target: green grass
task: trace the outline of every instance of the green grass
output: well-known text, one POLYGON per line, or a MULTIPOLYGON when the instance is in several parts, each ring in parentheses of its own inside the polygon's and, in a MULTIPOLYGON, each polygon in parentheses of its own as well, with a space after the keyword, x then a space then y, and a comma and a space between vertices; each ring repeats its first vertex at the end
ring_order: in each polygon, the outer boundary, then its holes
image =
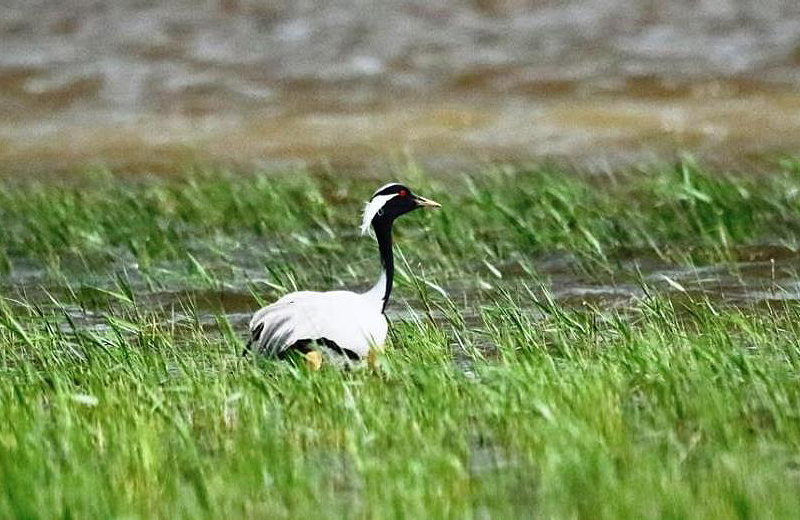
POLYGON ((796 245, 800 236, 800 166, 787 159, 773 175, 758 177, 705 170, 691 163, 594 177, 553 167, 499 168, 471 176, 431 177, 413 168, 401 175, 416 190, 443 203, 441 212, 418 212, 397 222, 399 265, 391 344, 376 370, 308 372, 301 363, 239 358, 247 313, 291 288, 367 287, 376 273, 374 244, 356 234, 361 201, 383 181, 345 180, 305 172, 238 174, 196 170, 173 178, 116 179, 103 172, 90 172, 62 182, 6 181, 0 192, 0 251, 4 275, 0 282, 0 512, 7 517, 446 517, 795 517, 800 500, 800 304, 768 297, 737 305, 720 296, 653 281, 633 263, 686 268, 720 265, 734 276, 746 276, 740 260, 780 254, 768 294, 797 279, 796 245), (620 307, 604 300, 575 305, 554 296, 559 289, 546 265, 555 256, 570 277, 591 283, 632 284, 642 290, 620 307))

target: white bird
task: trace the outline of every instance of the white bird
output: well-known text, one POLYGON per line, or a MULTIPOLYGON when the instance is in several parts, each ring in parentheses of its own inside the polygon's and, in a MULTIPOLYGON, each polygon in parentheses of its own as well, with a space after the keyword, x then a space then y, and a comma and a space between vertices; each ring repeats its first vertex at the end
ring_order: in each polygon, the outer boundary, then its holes
POLYGON ((390 183, 378 189, 364 208, 361 232, 365 235, 371 224, 377 239, 382 269, 378 280, 372 288, 363 293, 344 291, 330 291, 326 292, 300 291, 287 294, 275 302, 256 311, 249 324, 251 337, 244 354, 253 349, 268 356, 282 357, 293 350, 300 351, 314 369, 319 368, 322 358, 320 352, 337 357, 349 364, 363 359, 383 348, 389 326, 384 313, 392 288, 393 281, 392 224, 397 217, 421 207, 441 207, 437 202, 412 194, 410 188, 397 183, 390 183))

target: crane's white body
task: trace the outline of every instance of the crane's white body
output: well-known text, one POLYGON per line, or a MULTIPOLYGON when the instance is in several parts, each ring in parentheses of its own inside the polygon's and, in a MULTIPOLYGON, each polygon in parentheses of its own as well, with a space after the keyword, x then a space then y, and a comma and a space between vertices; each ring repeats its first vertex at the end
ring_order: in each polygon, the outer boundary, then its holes
POLYGON ((303 340, 332 342, 341 349, 351 352, 360 358, 368 357, 371 349, 382 349, 387 335, 388 323, 383 313, 383 289, 386 279, 382 275, 380 281, 368 292, 333 291, 325 292, 301 291, 288 294, 256 312, 250 322, 250 330, 254 331, 262 324, 262 329, 252 345, 257 351, 275 356, 280 354, 296 343, 303 340))

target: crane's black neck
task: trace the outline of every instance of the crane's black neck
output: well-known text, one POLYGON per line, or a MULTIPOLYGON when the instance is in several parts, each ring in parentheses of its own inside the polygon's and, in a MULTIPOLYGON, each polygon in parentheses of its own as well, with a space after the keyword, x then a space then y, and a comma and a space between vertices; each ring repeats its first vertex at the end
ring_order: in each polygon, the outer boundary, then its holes
POLYGON ((385 285, 382 300, 382 312, 385 311, 393 285, 393 277, 394 269, 392 245, 392 219, 375 219, 372 224, 375 232, 378 244, 383 273, 383 278, 385 285))

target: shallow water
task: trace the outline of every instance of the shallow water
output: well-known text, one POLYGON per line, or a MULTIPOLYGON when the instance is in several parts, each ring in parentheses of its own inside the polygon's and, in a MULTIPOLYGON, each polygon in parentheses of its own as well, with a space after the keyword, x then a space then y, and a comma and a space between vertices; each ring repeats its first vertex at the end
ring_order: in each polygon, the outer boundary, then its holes
POLYGON ((177 163, 208 159, 243 164, 322 163, 359 170, 403 161, 406 153, 431 166, 474 166, 476 162, 560 156, 601 167, 608 163, 666 158, 678 150, 739 164, 752 155, 798 149, 800 137, 800 4, 791 0, 571 1, 539 0, 491 0, 427 2, 337 0, 325 3, 234 0, 156 2, 143 0, 33 2, 9 0, 0 9, 0 159, 4 171, 63 169, 96 161, 121 169, 170 169, 177 163))
MULTIPOLYGON (((649 297, 657 295, 679 302, 708 300, 712 305, 746 307, 783 304, 800 300, 800 255, 791 249, 773 246, 739 248, 736 253, 740 261, 679 269, 652 258, 633 258, 625 260, 613 274, 584 274, 574 271, 572 258, 562 257, 532 261, 523 266, 517 262, 491 270, 482 264, 474 266, 471 282, 434 280, 439 285, 426 289, 434 307, 427 309, 413 286, 398 277, 392 301, 386 312, 390 320, 432 320, 446 326, 448 318, 437 305, 445 302, 444 297, 451 299, 460 317, 468 327, 480 327, 484 310, 496 305, 507 305, 506 293, 524 310, 535 317, 541 317, 541 311, 532 298, 543 301, 546 290, 555 301, 569 308, 590 308, 605 312, 637 312, 649 297)), ((176 271, 154 286, 147 283, 136 267, 128 267, 125 275, 139 313, 154 313, 172 325, 199 323, 203 328, 218 329, 218 318, 224 318, 244 337, 251 314, 260 306, 256 293, 268 303, 277 292, 259 280, 263 273, 244 267, 239 268, 218 287, 210 287, 176 271)), ((108 275, 88 275, 84 280, 70 276, 71 292, 64 287, 63 278, 55 279, 45 271, 30 271, 24 278, 0 276, 0 293, 13 305, 23 301, 60 316, 59 326, 69 333, 74 323, 80 330, 102 332, 109 329, 108 316, 124 306, 124 291, 120 290, 113 269, 108 269, 108 275)), ((317 290, 340 289, 366 289, 369 279, 360 287, 310 287, 317 290)), ((166 265, 155 269, 166 273, 175 266, 166 265)))

